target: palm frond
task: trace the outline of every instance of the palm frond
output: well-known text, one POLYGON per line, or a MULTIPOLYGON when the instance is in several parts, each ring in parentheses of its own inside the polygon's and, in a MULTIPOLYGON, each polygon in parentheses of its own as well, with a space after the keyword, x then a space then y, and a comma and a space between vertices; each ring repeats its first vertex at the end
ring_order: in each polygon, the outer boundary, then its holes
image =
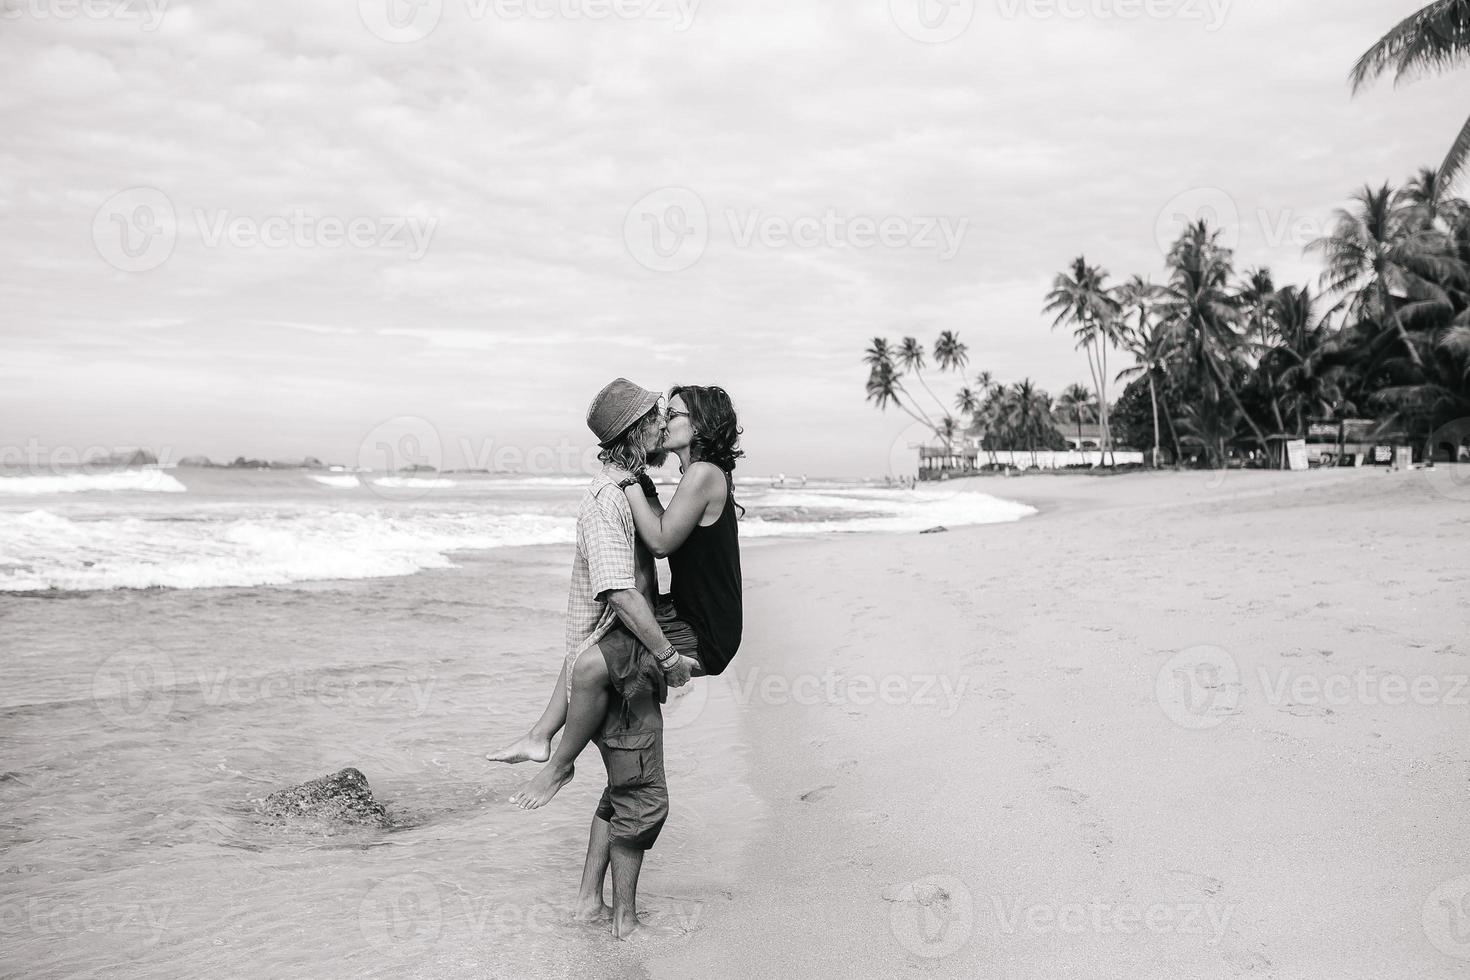
POLYGON ((1440 167, 1436 184, 1437 191, 1442 195, 1445 189, 1453 183, 1470 160, 1470 118, 1465 124, 1440 167))
POLYGON ((1393 70, 1395 84, 1426 74, 1459 66, 1470 60, 1470 0, 1437 0, 1401 21, 1360 57, 1349 75, 1354 95, 1387 71, 1393 70))

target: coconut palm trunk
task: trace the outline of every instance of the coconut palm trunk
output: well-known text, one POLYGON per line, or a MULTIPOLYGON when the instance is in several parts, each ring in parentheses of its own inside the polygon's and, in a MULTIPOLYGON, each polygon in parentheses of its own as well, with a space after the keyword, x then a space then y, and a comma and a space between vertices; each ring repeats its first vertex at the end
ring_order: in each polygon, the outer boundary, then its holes
POLYGON ((1112 451, 1107 392, 1107 345, 1105 337, 1104 342, 1100 344, 1101 372, 1100 371, 1101 388, 1099 400, 1099 412, 1102 443, 1104 453, 1111 453, 1112 459, 1112 466, 1116 468, 1116 454, 1112 451))
POLYGON ((1160 440, 1159 419, 1158 405, 1155 382, 1151 371, 1148 376, 1152 413, 1153 431, 1153 445, 1152 468, 1159 469, 1160 440))

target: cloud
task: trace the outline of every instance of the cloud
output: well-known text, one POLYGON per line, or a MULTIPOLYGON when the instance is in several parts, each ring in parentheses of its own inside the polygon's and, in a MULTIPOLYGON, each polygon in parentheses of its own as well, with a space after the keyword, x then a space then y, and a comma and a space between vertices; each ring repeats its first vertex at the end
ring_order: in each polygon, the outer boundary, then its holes
POLYGON ((861 352, 869 338, 957 330, 972 348, 972 366, 1055 389, 1086 376, 1085 362, 1039 312, 1051 276, 1081 252, 1121 277, 1162 272, 1161 215, 1202 188, 1223 192, 1239 217, 1239 264, 1273 266, 1280 282, 1315 276, 1300 247, 1354 188, 1438 160, 1464 113, 1453 78, 1349 99, 1344 76, 1356 55, 1419 0, 1226 3, 1216 30, 1183 17, 1124 19, 1098 0, 1058 0, 1083 17, 1043 16, 1044 3, 980 0, 970 28, 947 44, 921 44, 901 31, 888 2, 696 4, 686 31, 668 19, 508 16, 502 3, 443 0, 441 21, 418 43, 386 43, 367 27, 366 4, 306 0, 278 9, 201 0, 168 3, 153 31, 136 19, 43 17, 47 0, 13 0, 0 45, 11 83, 0 94, 0 189, 3 337, 0 442, 31 435, 90 442, 89 419, 104 417, 130 440, 272 455, 349 455, 364 427, 401 413, 441 412, 446 429, 480 425, 490 412, 503 439, 555 425, 577 430, 586 399, 607 376, 726 383, 742 407, 754 469, 842 473, 883 472, 896 425, 863 402, 861 352), (640 265, 623 232, 634 203, 665 186, 695 191, 709 216, 707 247, 687 270, 663 274, 640 265), (116 268, 92 233, 103 203, 130 187, 156 188, 175 220, 171 253, 146 272, 116 268), (967 222, 956 253, 825 240, 811 246, 740 237, 762 219, 789 230, 831 217, 967 222), (374 228, 361 244, 329 244, 320 234, 276 247, 210 235, 234 221, 256 229, 298 217, 374 228), (415 220, 431 230, 420 257, 394 245, 390 227, 415 220))

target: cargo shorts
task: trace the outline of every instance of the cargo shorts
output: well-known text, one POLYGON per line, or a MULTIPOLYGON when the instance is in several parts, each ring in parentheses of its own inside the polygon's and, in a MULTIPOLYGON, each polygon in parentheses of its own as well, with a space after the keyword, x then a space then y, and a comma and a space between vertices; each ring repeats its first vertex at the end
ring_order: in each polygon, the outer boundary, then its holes
MULTIPOLYGON (((649 850, 658 837, 669 813, 669 799, 664 766, 663 722, 659 700, 653 690, 644 690, 628 699, 614 686, 603 725, 593 740, 600 752, 607 774, 607 785, 597 806, 596 815, 611 825, 610 839, 614 844, 640 850, 649 850)), ((614 630, 599 643, 612 668, 612 658, 627 656, 626 652, 614 648, 627 641, 637 642, 622 630, 614 630)))

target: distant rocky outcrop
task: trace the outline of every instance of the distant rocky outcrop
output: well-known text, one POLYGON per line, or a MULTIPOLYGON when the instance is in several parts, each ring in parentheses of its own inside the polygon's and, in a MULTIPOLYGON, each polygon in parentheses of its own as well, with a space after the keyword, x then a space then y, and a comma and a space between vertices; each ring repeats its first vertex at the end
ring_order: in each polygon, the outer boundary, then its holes
POLYGON ((133 449, 112 452, 108 454, 88 458, 85 465, 96 468, 103 469, 132 468, 158 465, 158 458, 151 452, 144 449, 133 449))
POLYGON ((252 469, 270 469, 270 464, 268 461, 256 459, 248 459, 242 456, 225 465, 229 468, 252 469))
POLYGON ((273 793, 265 799, 263 807, 267 815, 284 818, 305 818, 351 825, 387 827, 390 821, 384 806, 374 799, 366 778, 359 770, 349 767, 330 775, 273 793))
POLYGON ((179 467, 192 467, 203 468, 210 467, 214 465, 207 456, 200 455, 192 455, 181 458, 178 463, 179 467))

